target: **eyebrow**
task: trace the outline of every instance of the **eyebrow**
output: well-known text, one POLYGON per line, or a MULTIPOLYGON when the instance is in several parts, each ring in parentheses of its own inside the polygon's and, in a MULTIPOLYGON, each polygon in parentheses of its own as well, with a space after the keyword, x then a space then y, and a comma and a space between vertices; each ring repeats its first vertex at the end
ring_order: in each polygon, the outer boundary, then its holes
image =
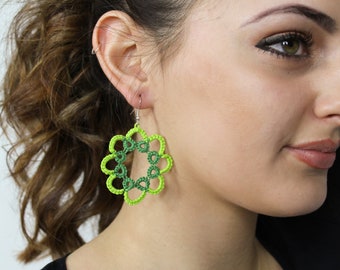
POLYGON ((334 33, 337 29, 337 24, 335 20, 329 16, 321 12, 303 5, 286 5, 272 8, 261 13, 257 15, 244 24, 243 26, 260 21, 264 18, 272 15, 279 14, 291 13, 300 15, 304 16, 313 21, 326 31, 330 33, 334 33))

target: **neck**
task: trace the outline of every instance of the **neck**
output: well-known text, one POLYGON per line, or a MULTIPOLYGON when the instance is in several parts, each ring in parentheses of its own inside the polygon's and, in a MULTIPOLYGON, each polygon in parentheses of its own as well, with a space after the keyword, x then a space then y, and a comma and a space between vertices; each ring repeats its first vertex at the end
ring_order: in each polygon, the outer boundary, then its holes
POLYGON ((198 270, 217 269, 230 269, 255 270, 254 266, 259 264, 261 250, 255 238, 256 215, 241 208, 230 205, 225 202, 208 203, 203 198, 185 197, 177 196, 176 200, 167 198, 167 194, 146 199, 140 205, 132 206, 124 205, 120 213, 116 219, 96 242, 106 246, 106 258, 113 258, 115 265, 120 265, 122 269, 193 269, 198 270))
POLYGON ((150 194, 138 205, 132 206, 124 204, 119 214, 111 225, 93 241, 78 252, 73 253, 68 260, 68 266, 72 269, 76 269, 77 261, 82 263, 78 268, 91 266, 95 268, 100 264, 103 269, 111 269, 113 265, 115 269, 153 269, 218 270, 233 270, 280 269, 274 260, 258 243, 255 237, 257 215, 218 197, 203 186, 191 184, 194 182, 184 179, 177 181, 175 177, 167 181, 165 190, 160 194, 155 196, 150 194), (83 258, 92 258, 87 260, 83 258))

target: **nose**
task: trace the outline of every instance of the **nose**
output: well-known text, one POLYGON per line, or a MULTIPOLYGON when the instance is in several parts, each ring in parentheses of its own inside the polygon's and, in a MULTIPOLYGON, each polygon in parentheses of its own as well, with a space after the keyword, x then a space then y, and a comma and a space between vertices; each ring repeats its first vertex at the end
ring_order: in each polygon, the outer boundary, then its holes
MULTIPOLYGON (((314 112, 317 117, 321 119, 329 119, 335 122, 340 126, 340 81, 339 83, 338 92, 329 93, 329 94, 325 93, 321 96, 319 96, 315 103, 314 112)), ((340 74, 339 77, 340 79, 340 74)))
POLYGON ((323 66, 322 71, 314 78, 314 82, 317 88, 318 92, 317 97, 315 101, 314 112, 317 117, 321 119, 327 119, 330 121, 332 121, 340 127, 340 50, 339 50, 336 57, 333 56, 327 65, 323 66))

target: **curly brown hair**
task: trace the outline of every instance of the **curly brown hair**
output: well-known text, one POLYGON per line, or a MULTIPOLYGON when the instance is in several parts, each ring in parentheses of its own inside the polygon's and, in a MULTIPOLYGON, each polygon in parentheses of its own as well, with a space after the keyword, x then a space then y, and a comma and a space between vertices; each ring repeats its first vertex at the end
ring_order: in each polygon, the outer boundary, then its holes
POLYGON ((8 154, 11 174, 22 191, 21 208, 21 225, 28 244, 19 257, 24 262, 32 261, 46 251, 54 257, 63 256, 85 243, 79 232, 79 227, 91 217, 98 216, 98 231, 100 232, 110 224, 121 208, 122 200, 108 192, 105 185, 105 177, 100 170, 100 161, 106 154, 108 141, 114 134, 125 134, 133 125, 131 114, 132 109, 120 94, 109 82, 102 72, 95 56, 91 55, 91 36, 97 20, 107 11, 115 9, 126 12, 140 25, 150 32, 158 43, 160 51, 166 51, 175 41, 173 29, 177 29, 193 1, 143 0, 117 1, 93 0, 26 0, 22 8, 14 19, 11 30, 13 45, 12 57, 6 73, 3 86, 4 96, 2 103, 1 125, 4 129, 13 128, 17 135, 8 154), (33 211, 34 221, 33 229, 28 227, 26 218, 29 209, 33 211))

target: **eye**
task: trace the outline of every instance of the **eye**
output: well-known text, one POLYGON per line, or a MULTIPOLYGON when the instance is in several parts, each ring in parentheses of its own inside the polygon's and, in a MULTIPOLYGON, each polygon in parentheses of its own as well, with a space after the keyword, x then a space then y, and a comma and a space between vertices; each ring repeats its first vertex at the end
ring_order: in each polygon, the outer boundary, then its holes
POLYGON ((287 33, 278 34, 271 36, 267 37, 261 40, 256 46, 258 48, 262 50, 270 52, 275 54, 278 56, 287 57, 302 58, 310 56, 310 49, 313 44, 312 33, 290 32, 287 33))
POLYGON ((283 53, 289 55, 302 55, 304 54, 304 50, 302 42, 297 40, 292 39, 288 39, 286 40, 281 42, 268 47, 281 53, 283 53))

